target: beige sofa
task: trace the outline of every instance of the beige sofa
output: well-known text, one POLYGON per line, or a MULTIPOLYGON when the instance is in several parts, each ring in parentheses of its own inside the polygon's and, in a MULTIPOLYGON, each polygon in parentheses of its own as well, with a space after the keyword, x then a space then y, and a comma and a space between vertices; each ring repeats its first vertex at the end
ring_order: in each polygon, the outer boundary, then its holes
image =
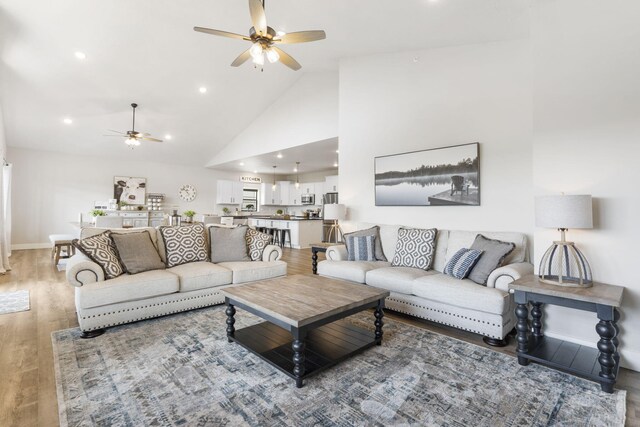
MULTIPOLYGON (((483 335, 487 344, 499 346, 506 344, 505 337, 515 327, 514 301, 508 290, 508 284, 519 277, 533 273, 533 266, 529 261, 527 237, 524 233, 510 232, 486 232, 439 230, 436 241, 433 269, 428 271, 404 267, 391 267, 397 240, 398 225, 380 225, 380 237, 384 252, 389 262, 377 261, 348 261, 345 246, 333 246, 327 249, 326 260, 319 263, 317 273, 323 276, 342 279, 387 289, 392 293, 386 300, 386 305, 389 309, 483 335), (485 287, 467 279, 459 280, 442 273, 450 257, 463 247, 469 248, 478 233, 489 238, 512 242, 517 246, 507 257, 502 266, 492 272, 485 287)), ((358 223, 346 223, 341 225, 345 233, 372 227, 376 224, 358 223)))
MULTIPOLYGON (((224 303, 224 298, 220 291, 223 287, 259 280, 287 275, 287 264, 280 260, 283 252, 278 246, 270 245, 265 248, 262 261, 250 261, 228 262, 216 264, 206 261, 185 264, 163 270, 148 271, 132 275, 125 274, 110 280, 105 280, 103 269, 79 251, 67 263, 66 274, 67 282, 75 287, 75 302, 79 324, 85 338, 100 335, 107 327, 179 312, 224 303)), ((148 230, 162 260, 165 261, 164 246, 160 232, 155 228, 137 228, 133 229, 111 229, 115 233, 128 233, 148 230)), ((86 238, 103 232, 107 229, 95 228, 86 228, 81 231, 81 238, 86 238)))

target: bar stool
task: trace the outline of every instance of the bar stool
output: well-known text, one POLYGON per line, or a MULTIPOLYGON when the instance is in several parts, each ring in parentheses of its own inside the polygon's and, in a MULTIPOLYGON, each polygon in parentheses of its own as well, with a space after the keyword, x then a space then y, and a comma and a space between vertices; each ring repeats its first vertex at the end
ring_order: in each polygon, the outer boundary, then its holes
POLYGON ((279 245, 279 237, 278 229, 275 228, 265 227, 265 233, 270 235, 271 237, 271 243, 275 245, 279 245))
POLYGON ((48 237, 53 245, 51 256, 54 260, 54 265, 58 265, 60 259, 68 258, 75 254, 75 249, 72 244, 72 240, 74 240, 76 236, 64 234, 53 234, 48 237))
POLYGON ((277 232, 279 236, 279 243, 280 247, 284 247, 286 245, 287 239, 288 237, 289 248, 292 248, 291 240, 291 236, 290 229, 286 228, 284 229, 278 229, 277 232))

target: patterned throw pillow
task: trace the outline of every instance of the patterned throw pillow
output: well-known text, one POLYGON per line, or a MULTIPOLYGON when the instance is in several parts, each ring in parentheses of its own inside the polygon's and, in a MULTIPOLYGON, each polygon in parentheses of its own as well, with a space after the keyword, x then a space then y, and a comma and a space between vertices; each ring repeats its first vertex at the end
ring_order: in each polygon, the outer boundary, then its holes
POLYGON ((261 261, 264 250, 266 246, 270 244, 271 240, 271 235, 257 231, 257 230, 249 228, 246 233, 245 238, 248 250, 249 256, 252 261, 261 261))
POLYGON ((375 237, 375 246, 374 251, 376 260, 381 261, 388 261, 383 251, 380 236, 380 226, 374 226, 368 229, 359 230, 349 233, 344 234, 345 243, 349 236, 355 236, 359 237, 371 235, 371 236, 375 237))
POLYGON ((400 228, 398 232, 398 239, 395 254, 392 262, 392 266, 410 267, 428 270, 431 268, 435 251, 435 238, 437 233, 437 229, 410 229, 400 228))
POLYGON ((188 226, 163 226, 159 228, 164 242, 166 257, 165 263, 168 268, 191 262, 204 261, 208 261, 208 256, 205 235, 205 230, 203 224, 197 224, 188 226))
POLYGON ((345 239, 348 255, 348 261, 376 261, 375 250, 375 236, 371 235, 363 236, 355 236, 346 236, 345 239))
POLYGON ((467 277, 482 255, 483 251, 471 249, 462 248, 453 255, 444 268, 444 273, 461 280, 467 277))
POLYGON ((108 230, 100 234, 80 240, 76 239, 71 242, 74 246, 102 268, 105 275, 105 279, 111 279, 122 275, 125 271, 118 258, 117 251, 111 236, 111 232, 108 230))

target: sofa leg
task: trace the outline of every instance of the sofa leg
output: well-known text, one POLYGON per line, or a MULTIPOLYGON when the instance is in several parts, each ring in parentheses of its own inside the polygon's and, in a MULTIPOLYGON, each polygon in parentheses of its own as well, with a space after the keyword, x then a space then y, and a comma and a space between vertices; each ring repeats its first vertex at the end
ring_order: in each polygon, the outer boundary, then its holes
POLYGON ((483 339, 484 343, 490 346, 497 347, 505 347, 507 344, 506 336, 505 339, 498 339, 490 337, 484 336, 483 339))
POLYGON ((99 336, 105 333, 105 329, 95 329, 97 330, 87 331, 82 331, 81 338, 86 339, 94 338, 99 336))

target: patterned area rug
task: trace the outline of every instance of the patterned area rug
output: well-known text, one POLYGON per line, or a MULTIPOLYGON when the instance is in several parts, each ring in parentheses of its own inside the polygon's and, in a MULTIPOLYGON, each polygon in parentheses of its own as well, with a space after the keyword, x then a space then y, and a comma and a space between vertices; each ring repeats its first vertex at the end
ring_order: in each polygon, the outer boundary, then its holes
MULTIPOLYGON (((201 426, 275 425, 280 426, 424 425, 475 426, 615 426, 624 424, 626 391, 604 394, 597 384, 533 364, 524 368, 512 357, 398 322, 387 321, 383 346, 372 348, 308 380, 302 389, 296 389, 291 379, 234 343, 228 343, 225 334, 225 315, 222 305, 109 329, 103 336, 88 340, 81 339, 77 328, 52 333, 61 426, 115 425, 122 426, 162 425, 201 426)), ((349 318, 361 327, 373 326, 373 313, 363 313, 349 318)), ((236 328, 259 322, 258 318, 238 310, 236 328)))
POLYGON ((29 290, 18 290, 20 291, 0 293, 0 314, 4 314, 17 312, 26 311, 30 310, 30 305, 29 290))

